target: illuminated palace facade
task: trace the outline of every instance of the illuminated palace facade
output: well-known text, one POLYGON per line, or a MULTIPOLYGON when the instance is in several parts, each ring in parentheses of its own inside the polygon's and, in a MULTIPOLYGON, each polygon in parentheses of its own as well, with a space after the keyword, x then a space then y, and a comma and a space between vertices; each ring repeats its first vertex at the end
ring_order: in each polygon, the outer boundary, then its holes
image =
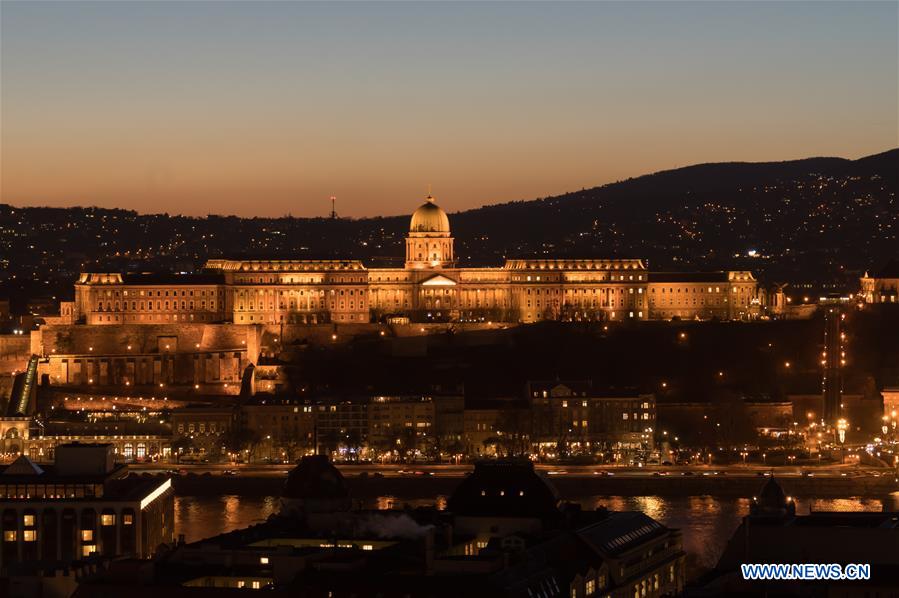
POLYGON ((597 320, 610 321, 663 319, 749 319, 757 315, 764 301, 757 282, 751 272, 653 273, 641 259, 509 259, 501 268, 457 268, 448 216, 430 197, 412 215, 405 247, 405 265, 401 268, 367 268, 359 260, 242 260, 214 259, 207 262, 203 274, 183 275, 83 273, 75 285, 75 301, 62 304, 62 316, 70 321, 91 324, 151 324, 185 322, 230 322, 236 324, 281 324, 364 323, 390 318, 413 321, 497 321, 530 323, 546 320, 597 320))

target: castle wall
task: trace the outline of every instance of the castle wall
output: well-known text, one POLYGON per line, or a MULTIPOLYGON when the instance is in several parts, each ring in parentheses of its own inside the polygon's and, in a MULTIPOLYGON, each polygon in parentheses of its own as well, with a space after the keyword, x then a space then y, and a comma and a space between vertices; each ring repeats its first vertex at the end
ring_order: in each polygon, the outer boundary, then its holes
POLYGON ((235 394, 239 392, 242 373, 250 363, 256 363, 260 354, 262 327, 219 324, 126 324, 117 326, 67 325, 48 325, 33 333, 32 348, 47 358, 39 365, 39 377, 52 385, 67 385, 100 388, 110 386, 139 389, 162 389, 176 387, 192 387, 201 392, 220 394, 235 394))
POLYGON ((5 374, 10 373, 16 370, 22 370, 26 365, 31 354, 30 337, 26 335, 0 335, 0 374, 5 374))

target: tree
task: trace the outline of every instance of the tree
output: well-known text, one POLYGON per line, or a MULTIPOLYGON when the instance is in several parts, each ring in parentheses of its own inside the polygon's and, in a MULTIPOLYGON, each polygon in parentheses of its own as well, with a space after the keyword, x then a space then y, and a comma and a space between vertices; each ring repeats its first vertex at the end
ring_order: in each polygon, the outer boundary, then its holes
POLYGON ((248 456, 248 461, 253 457, 260 441, 260 437, 255 431, 238 426, 233 426, 221 435, 221 442, 228 452, 241 454, 244 453, 248 456))
POLYGON ((498 441, 498 449, 501 448, 508 457, 526 455, 529 451, 532 423, 529 410, 525 409, 510 408, 500 412, 496 426, 498 441))

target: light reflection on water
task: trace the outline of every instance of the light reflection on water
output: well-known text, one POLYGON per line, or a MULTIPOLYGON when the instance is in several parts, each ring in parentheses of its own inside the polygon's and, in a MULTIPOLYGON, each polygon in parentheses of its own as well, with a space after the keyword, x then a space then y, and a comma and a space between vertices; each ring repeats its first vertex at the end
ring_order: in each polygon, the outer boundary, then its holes
MULTIPOLYGON (((665 525, 682 531, 684 548, 688 555, 688 563, 693 571, 713 566, 742 519, 749 512, 750 500, 743 498, 722 498, 705 495, 680 497, 640 496, 635 497, 615 496, 593 496, 570 499, 590 509, 602 506, 614 511, 629 510, 640 510, 665 525)), ((252 497, 226 496, 214 497, 186 496, 175 498, 175 523, 177 533, 184 534, 187 541, 194 541, 261 522, 277 511, 279 502, 278 497, 252 497)), ((899 491, 880 498, 853 497, 832 499, 797 499, 797 512, 804 515, 811 511, 877 511, 886 510, 899 511, 899 491)), ((426 498, 403 498, 392 496, 383 496, 363 502, 365 508, 387 509, 435 505, 440 509, 446 508, 446 497, 426 498)))

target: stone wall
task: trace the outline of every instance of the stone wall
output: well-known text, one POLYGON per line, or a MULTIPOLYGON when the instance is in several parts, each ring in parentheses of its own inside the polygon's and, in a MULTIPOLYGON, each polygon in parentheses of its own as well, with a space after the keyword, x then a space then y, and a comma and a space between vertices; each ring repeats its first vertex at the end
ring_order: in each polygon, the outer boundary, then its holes
POLYGON ((263 330, 261 326, 218 324, 136 324, 112 326, 71 325, 46 325, 32 335, 32 349, 46 357, 40 365, 39 373, 42 383, 99 389, 108 388, 162 391, 166 389, 191 388, 202 394, 238 394, 243 373, 247 366, 258 361, 263 330))
POLYGON ((24 369, 31 354, 30 339, 29 335, 18 335, 10 334, 8 335, 0 335, 0 374, 11 372, 24 369))
POLYGON ((204 351, 216 351, 236 349, 251 349, 251 360, 255 362, 258 351, 258 338, 261 330, 261 326, 221 324, 185 324, 126 324, 114 326, 74 325, 44 325, 32 335, 32 352, 49 356, 54 354, 77 355, 107 355, 148 354, 165 351, 165 344, 170 344, 169 350, 173 352, 204 351))

